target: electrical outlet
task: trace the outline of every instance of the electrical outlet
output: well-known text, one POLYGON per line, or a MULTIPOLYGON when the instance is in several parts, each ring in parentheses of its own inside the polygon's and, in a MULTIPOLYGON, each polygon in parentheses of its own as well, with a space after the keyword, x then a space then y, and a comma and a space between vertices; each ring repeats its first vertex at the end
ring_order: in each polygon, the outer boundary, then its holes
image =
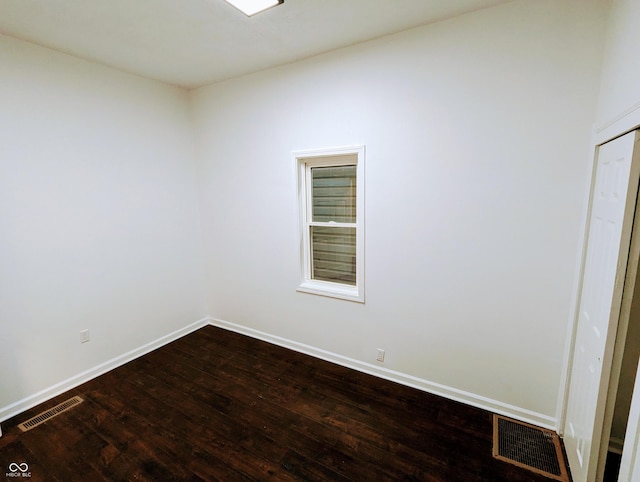
POLYGON ((80 341, 81 343, 85 343, 90 341, 90 334, 89 329, 85 329, 85 330, 80 331, 80 341))
POLYGON ((385 351, 383 349, 379 348, 377 350, 376 361, 380 362, 384 362, 385 355, 385 351))

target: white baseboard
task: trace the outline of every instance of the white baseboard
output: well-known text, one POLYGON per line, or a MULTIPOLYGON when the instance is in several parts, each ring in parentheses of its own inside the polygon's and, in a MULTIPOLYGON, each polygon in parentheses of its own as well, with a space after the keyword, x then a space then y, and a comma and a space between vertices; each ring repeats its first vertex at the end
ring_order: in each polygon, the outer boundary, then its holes
POLYGON ((4 407, 0 407, 0 421, 3 421, 80 385, 141 356, 165 345, 194 331, 210 324, 210 318, 204 318, 187 326, 114 358, 43 390, 4 407))
POLYGON ((229 322, 207 317, 103 363, 50 387, 0 409, 0 421, 3 421, 80 385, 209 324, 255 338, 349 368, 418 389, 495 413, 556 431, 556 420, 551 417, 464 391, 340 355, 324 350, 229 322))
POLYGON ((240 325, 218 319, 210 318, 211 325, 239 333, 340 365, 349 368, 418 389, 456 401, 534 425, 557 431, 556 419, 533 411, 507 404, 478 395, 443 385, 347 357, 304 344, 283 338, 240 325))

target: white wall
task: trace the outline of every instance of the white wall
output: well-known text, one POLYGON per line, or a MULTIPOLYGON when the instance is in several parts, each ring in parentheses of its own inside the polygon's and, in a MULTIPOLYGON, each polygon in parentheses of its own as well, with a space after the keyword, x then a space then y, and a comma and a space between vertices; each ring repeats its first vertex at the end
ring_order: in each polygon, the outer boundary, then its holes
POLYGON ((6 37, 0 38, 0 418, 38 398, 38 393, 98 365, 197 321, 206 314, 203 291, 202 251, 192 133, 185 92, 6 37), (79 331, 90 328, 91 342, 80 345, 79 331))
MULTIPOLYGON (((624 124, 622 117, 634 118, 633 125, 627 122, 624 128, 633 128, 639 123, 640 115, 640 64, 638 60, 638 45, 640 45, 640 2, 636 0, 612 0, 612 4, 608 18, 604 60, 602 72, 601 87, 598 105, 597 126, 600 131, 614 123, 624 124)), ((620 134, 615 132, 611 135, 620 134)))
POLYGON ((591 126, 595 113, 605 12, 599 0, 518 1, 363 44, 298 63, 203 88, 192 93, 199 151, 206 259, 209 275, 207 298, 213 317, 362 362, 374 363, 377 346, 386 349, 385 368, 410 376, 426 386, 440 385, 467 393, 469 399, 528 410, 536 421, 553 425, 575 274, 587 180, 591 126), (364 143, 366 147, 366 305, 295 292, 299 274, 294 165, 290 151, 364 143))
MULTIPOLYGON (((206 301, 204 294, 192 130, 184 91, 0 36, 0 418, 30 403, 53 386, 181 328, 209 313, 218 318, 373 366, 377 346, 388 352, 384 367, 428 387, 443 386, 472 400, 528 412, 539 422, 553 424, 567 321, 569 317, 587 180, 589 135, 598 84, 604 12, 601 0, 522 0, 293 64, 197 90, 190 95, 196 129, 207 268, 206 301), (298 251, 294 165, 290 151, 361 143, 367 145, 366 248, 367 303, 363 305, 296 292, 298 251), (79 330, 89 327, 93 341, 80 345, 79 330)), ((637 72, 614 58, 625 44, 610 36, 598 120, 638 100, 637 92, 618 99, 615 72, 637 72)), ((611 22, 623 22, 632 2, 621 2, 611 22)))

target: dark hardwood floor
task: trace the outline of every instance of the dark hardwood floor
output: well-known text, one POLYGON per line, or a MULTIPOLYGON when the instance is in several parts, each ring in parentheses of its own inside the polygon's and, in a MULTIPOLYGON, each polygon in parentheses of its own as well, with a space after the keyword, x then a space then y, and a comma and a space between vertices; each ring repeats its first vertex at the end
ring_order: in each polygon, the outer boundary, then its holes
POLYGON ((192 480, 197 481, 271 480, 444 481, 532 482, 552 480, 492 458, 492 417, 490 413, 214 327, 205 327, 3 423, 4 436, 0 440, 0 476, 7 472, 10 464, 28 463, 32 481, 192 480), (75 395, 83 397, 85 402, 23 434, 17 424, 75 395))

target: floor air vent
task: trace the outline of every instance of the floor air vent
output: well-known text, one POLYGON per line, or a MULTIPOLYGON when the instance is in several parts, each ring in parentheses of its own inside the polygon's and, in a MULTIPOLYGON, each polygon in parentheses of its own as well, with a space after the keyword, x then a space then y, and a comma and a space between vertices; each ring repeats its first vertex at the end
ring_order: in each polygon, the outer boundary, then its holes
POLYGON ((507 462, 559 481, 565 482, 569 481, 559 437, 555 432, 496 415, 494 415, 494 430, 493 453, 494 458, 507 462))
POLYGON ((46 411, 41 413, 17 426, 24 432, 28 431, 71 408, 83 402, 82 398, 76 396, 46 411))

